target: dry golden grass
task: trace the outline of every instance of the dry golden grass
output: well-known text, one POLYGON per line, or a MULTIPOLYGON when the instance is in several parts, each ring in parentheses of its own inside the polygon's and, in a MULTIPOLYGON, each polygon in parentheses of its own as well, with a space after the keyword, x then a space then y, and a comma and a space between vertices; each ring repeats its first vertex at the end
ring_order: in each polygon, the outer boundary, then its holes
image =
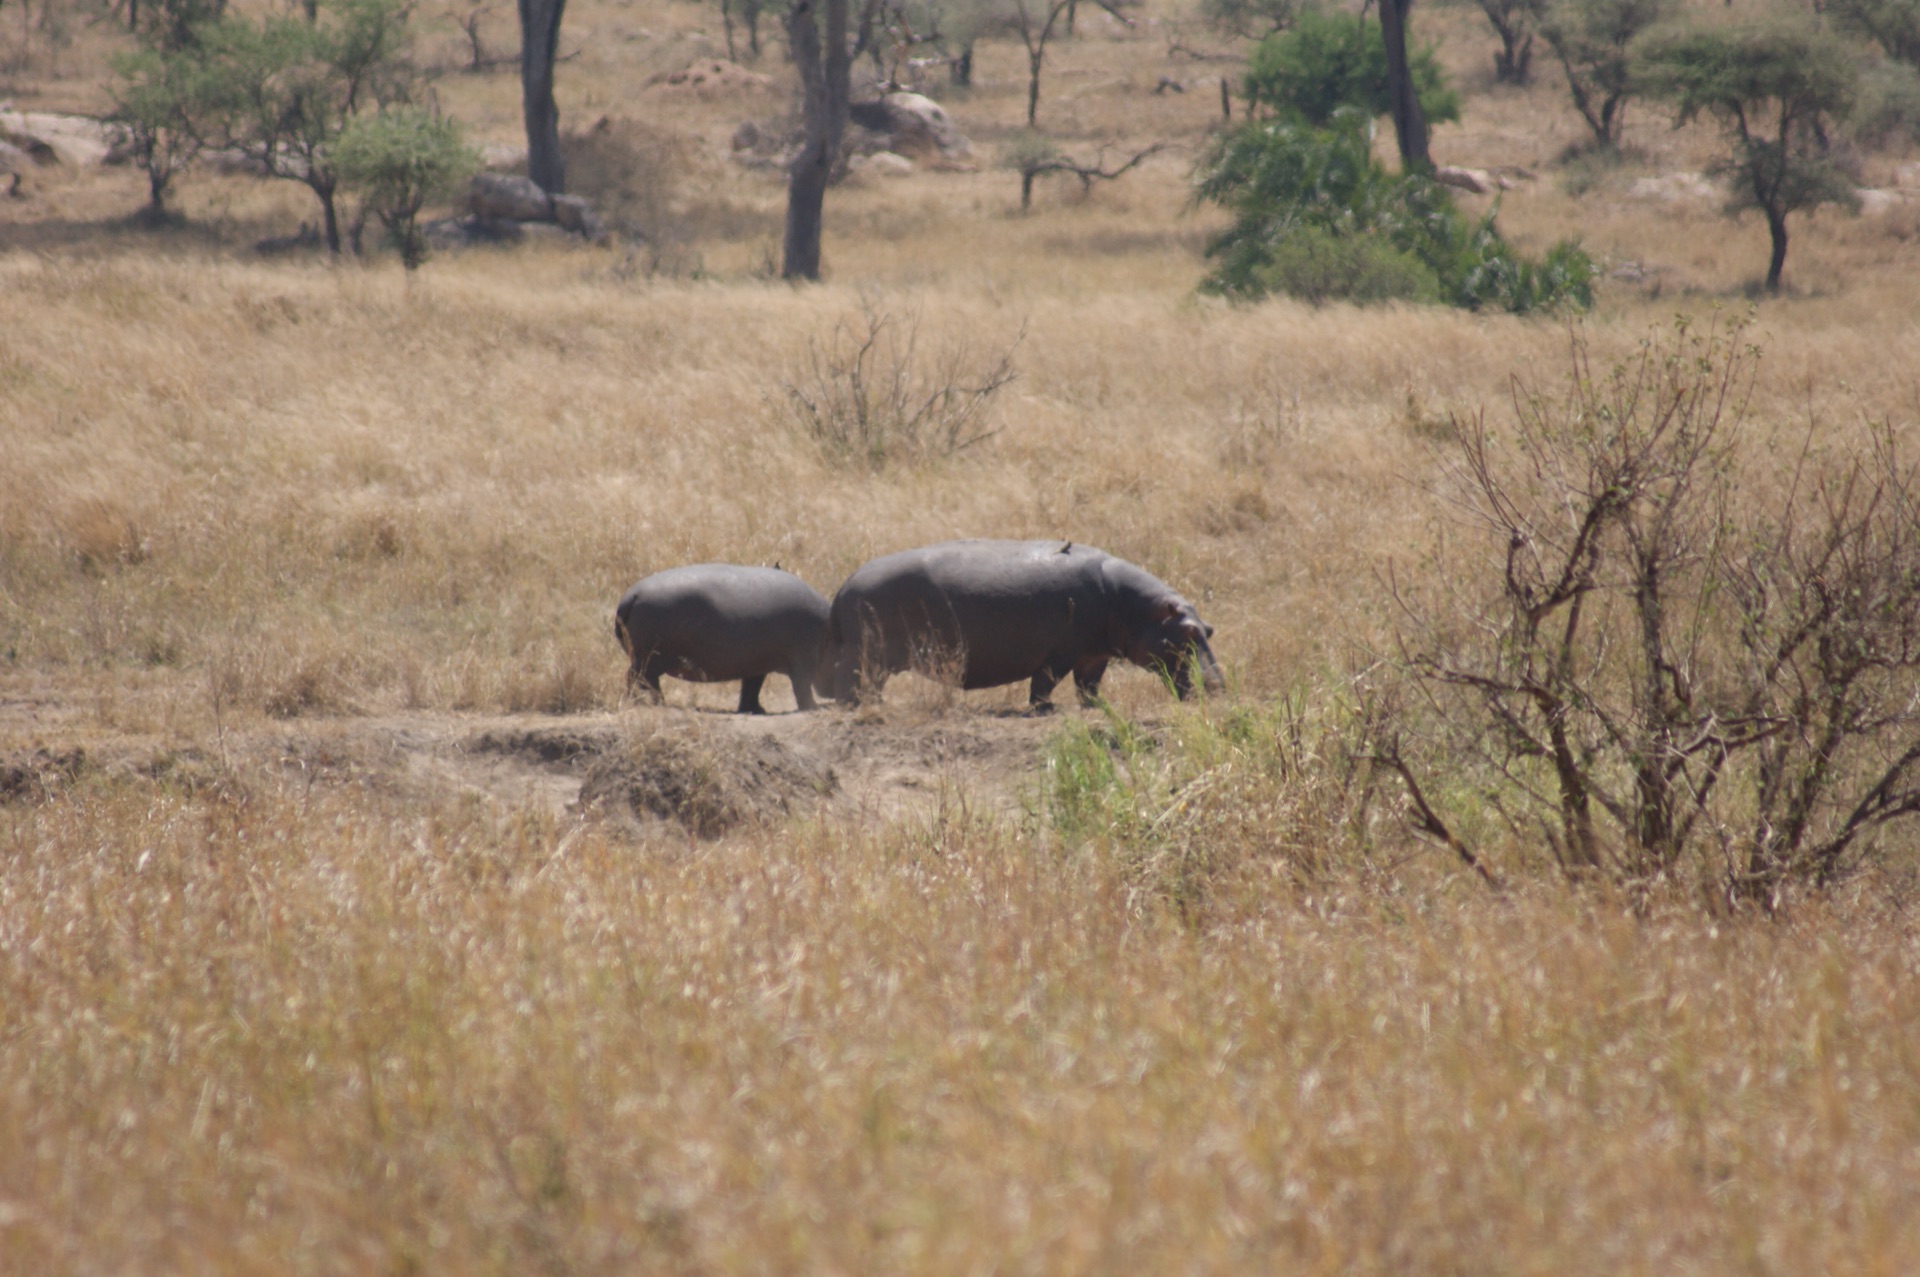
MULTIPOLYGON (((828 195, 828 284, 796 291, 763 278, 782 191, 721 158, 734 124, 783 110, 779 94, 700 103, 641 87, 718 39, 710 7, 573 0, 559 91, 567 123, 633 117, 689 142, 674 198, 702 271, 650 277, 641 258, 550 244, 438 257, 410 279, 395 264, 256 259, 244 246, 313 216, 306 191, 188 173, 179 190, 188 226, 155 237, 119 223, 143 196, 135 174, 41 175, 0 221, 0 1272, 123 1272, 1911 1272, 1920 1256, 1920 997, 1907 877, 1890 869, 1764 920, 1708 914, 1674 891, 1624 900, 1531 875, 1539 848, 1496 847, 1513 885, 1498 897, 1404 834, 1388 801, 1339 769, 1327 684, 1389 624, 1381 572, 1424 570, 1435 515, 1432 456, 1451 411, 1502 413, 1512 376, 1561 377, 1568 335, 1552 323, 1404 308, 1230 307, 1194 296, 1212 214, 1186 209, 1185 172, 1215 109, 1212 74, 1164 54, 1172 14, 1059 46, 1041 117, 1073 147, 1174 137, 1187 146, 1084 198, 1060 184, 1018 216, 1016 179, 993 170, 851 184, 828 195), (1180 711, 1138 670, 1109 677, 1117 712, 1153 740, 1136 804, 1075 825, 1066 763, 1105 721, 1069 712, 1053 760, 991 795, 925 768, 915 801, 742 828, 703 843, 660 827, 629 833, 534 802, 427 783, 384 754, 325 765, 355 722, 520 712, 568 721, 617 707, 623 669, 610 607, 637 576, 695 559, 782 563, 826 591, 871 554, 956 535, 1067 536, 1139 560, 1196 599, 1234 686, 1220 703, 1180 711), (869 471, 829 465, 796 425, 781 390, 807 349, 869 299, 986 351, 1027 330, 989 442, 950 462, 869 471), (1152 95, 1163 72, 1193 81, 1187 95, 1152 95)), ((1765 258, 1762 228, 1630 198, 1630 175, 1699 169, 1711 139, 1637 113, 1638 168, 1576 200, 1551 168, 1577 125, 1551 73, 1525 94, 1475 88, 1492 43, 1469 8, 1420 10, 1469 92, 1465 122, 1435 137, 1442 160, 1537 169, 1503 204, 1502 226, 1533 248, 1571 232, 1652 282, 1606 282, 1586 332, 1601 363, 1680 310, 1740 307, 1765 258)), ((1825 217, 1795 229, 1787 295, 1759 310, 1767 352, 1749 429, 1852 435, 1862 420, 1920 420, 1911 225, 1825 217)), ((845 738, 905 739, 959 719, 988 741, 1021 690, 960 696, 902 677, 845 738)), ((5 71, 0 91, 26 109, 99 109, 106 29, 82 26, 59 67, 5 71)), ((1018 124, 1023 88, 1013 45, 982 47, 977 91, 948 103, 984 153, 1018 124)), ((446 76, 439 96, 484 139, 511 141, 519 114, 512 75, 446 76)), ((733 705, 733 688, 669 684, 670 710, 622 709, 625 727, 733 705)), ((456 59, 448 15, 426 10, 430 36, 456 59)))

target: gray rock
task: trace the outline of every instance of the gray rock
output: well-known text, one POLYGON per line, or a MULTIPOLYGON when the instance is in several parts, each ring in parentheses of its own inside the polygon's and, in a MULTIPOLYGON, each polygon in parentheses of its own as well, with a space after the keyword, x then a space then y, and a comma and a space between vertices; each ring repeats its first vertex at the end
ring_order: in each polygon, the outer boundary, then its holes
POLYGON ((554 221, 562 228, 580 236, 591 243, 600 244, 607 242, 610 234, 604 222, 583 197, 568 195, 561 195, 552 197, 554 221))
POLYGON ((554 210, 551 197, 528 177, 482 172, 471 179, 466 204, 467 211, 479 219, 505 219, 520 222, 541 222, 554 220, 554 210))
POLYGON ((0 140, 13 144, 41 163, 58 163, 73 167, 99 166, 106 158, 112 142, 108 127, 98 120, 85 116, 0 110, 0 140))
POLYGON ((1477 194, 1486 194, 1497 188, 1495 179, 1487 171, 1457 166, 1441 166, 1433 172, 1436 182, 1477 194))
POLYGON ((907 92, 888 93, 874 102, 853 104, 850 117, 854 123, 887 135, 887 150, 909 158, 940 158, 952 161, 967 160, 972 154, 971 143, 960 131, 943 107, 923 95, 907 92))

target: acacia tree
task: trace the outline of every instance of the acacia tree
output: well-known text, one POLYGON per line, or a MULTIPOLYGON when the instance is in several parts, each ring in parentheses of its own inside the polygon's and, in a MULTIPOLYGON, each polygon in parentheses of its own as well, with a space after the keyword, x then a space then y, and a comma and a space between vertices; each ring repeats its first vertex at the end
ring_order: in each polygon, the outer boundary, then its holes
POLYGON ((1618 145, 1633 84, 1631 47, 1637 38, 1671 13, 1675 0, 1559 0, 1547 12, 1539 28, 1564 69, 1574 106, 1593 132, 1597 147, 1610 150, 1618 145))
POLYGON ((242 153, 262 174, 306 184, 321 204, 324 238, 332 254, 342 250, 335 200, 340 180, 333 147, 349 120, 363 107, 403 99, 409 89, 401 60, 407 11, 395 0, 336 0, 320 7, 316 23, 285 15, 270 16, 261 23, 230 17, 198 29, 202 73, 196 95, 197 132, 204 140, 242 153))
POLYGON ((147 174, 150 200, 137 219, 155 227, 168 220, 165 198, 174 174, 191 159, 201 146, 192 121, 199 69, 196 60, 186 52, 146 47, 115 58, 113 67, 121 82, 116 88, 114 109, 106 119, 123 133, 135 163, 147 174))
POLYGON ((1480 7, 1501 40, 1501 47, 1494 55, 1495 78, 1501 84, 1524 85, 1531 81, 1531 59, 1537 26, 1541 15, 1542 0, 1478 0, 1480 7))
POLYGON ((1796 22, 1678 32, 1649 40, 1640 50, 1645 91, 1675 103, 1677 125, 1689 122, 1704 112, 1722 122, 1734 149, 1711 170, 1729 182, 1734 196, 1729 211, 1759 210, 1766 219, 1772 244, 1765 288, 1777 293, 1788 248, 1788 215, 1832 204, 1858 208, 1852 185, 1825 152, 1825 122, 1846 117, 1853 103, 1859 72, 1847 50, 1833 36, 1796 22))
POLYGON ((564 163, 559 140, 557 107, 554 97, 554 67, 565 0, 517 0, 522 41, 521 72, 524 122, 528 141, 528 177, 549 194, 564 193, 564 163))
MULTIPOLYGON (((1037 128, 1037 113, 1042 69, 1048 44, 1070 19, 1076 0, 1013 0, 1006 23, 1021 40, 1027 54, 1029 74, 1026 122, 1028 129, 1037 128)), ((1131 19, 1119 12, 1117 0, 1095 0, 1101 8, 1127 27, 1134 25, 1131 19)))

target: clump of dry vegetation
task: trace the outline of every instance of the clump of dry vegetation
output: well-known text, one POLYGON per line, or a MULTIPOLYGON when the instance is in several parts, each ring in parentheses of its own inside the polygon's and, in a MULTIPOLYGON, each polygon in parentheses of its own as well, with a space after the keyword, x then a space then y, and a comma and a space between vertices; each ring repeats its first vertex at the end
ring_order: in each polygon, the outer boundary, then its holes
MULTIPOLYGON (((1912 220, 1894 212, 1797 224, 1786 286, 1739 337, 1762 352, 1689 481, 1704 498, 1660 563, 1678 646, 1643 648, 1629 550, 1648 525, 1620 516, 1580 597, 1597 644, 1552 672, 1554 626, 1514 627, 1581 494, 1617 513, 1603 466, 1625 427, 1606 380, 1684 311, 1699 334, 1757 275, 1768 235, 1684 194, 1716 143, 1636 111, 1604 181, 1580 197, 1553 179, 1555 157, 1587 132, 1551 64, 1527 87, 1485 85, 1494 37, 1475 8, 1420 8, 1415 29, 1468 92, 1433 147, 1443 162, 1535 174, 1501 196, 1501 231, 1530 252, 1576 235, 1605 267, 1570 385, 1566 327, 1406 306, 1233 305, 1195 294, 1217 215, 1189 206, 1188 162, 1218 118, 1217 74, 1159 4, 1048 44, 1047 128, 1076 154, 1180 141, 1085 194, 1039 187, 1026 217, 1004 172, 922 172, 837 186, 827 198, 827 284, 797 291, 766 279, 782 184, 727 155, 733 128, 769 101, 634 89, 723 46, 719 8, 574 1, 562 36, 561 109, 572 126, 602 118, 607 199, 665 219, 678 266, 550 240, 440 254, 412 275, 247 248, 311 215, 307 193, 194 166, 175 177, 160 230, 125 223, 147 194, 136 171, 33 168, 0 218, 0 986, 0 1268, 9 1272, 486 1271, 1907 1271, 1920 1255, 1914 829, 1885 821, 1829 861, 1763 846, 1764 771, 1697 784, 1713 722, 1804 778, 1822 730, 1791 699, 1912 619, 1885 608, 1789 655, 1773 685, 1753 682, 1745 598, 1846 609, 1848 574, 1811 565, 1881 562, 1882 598, 1907 600, 1909 543, 1827 535, 1912 510, 1912 220), (666 707, 625 705, 610 609, 635 578, 681 562, 779 563, 827 591, 869 556, 966 535, 1073 538, 1139 562, 1183 591, 1212 625, 1230 692, 1182 706, 1145 672, 1115 667, 1102 710, 1023 719, 1024 688, 966 694, 901 677, 883 705, 737 723, 729 685, 676 685, 666 707), (921 315, 916 377, 942 348, 990 352, 926 385, 979 386, 1018 332, 1018 369, 955 437, 995 432, 955 465, 823 448, 792 413, 809 339, 921 315), (1569 854, 1550 723, 1458 677, 1557 672, 1572 760, 1610 800, 1635 793, 1635 738, 1607 735, 1647 683, 1641 652, 1665 679, 1654 722, 1700 815, 1686 855, 1646 863, 1651 827, 1595 801, 1592 868, 1569 854)), ((16 104, 99 112, 115 22, 42 25, 38 0, 0 39, 16 104)), ((1017 41, 987 35, 950 110, 980 144, 1017 134, 1028 63, 1017 41)), ((480 143, 512 143, 521 124, 513 74, 443 76, 438 101, 480 143)), ((1845 756, 1846 786, 1900 759, 1892 711, 1845 756)), ((460 46, 459 11, 417 11, 418 47, 460 46)), ((1912 700, 1906 664, 1868 664, 1885 711, 1912 700)), ((1862 179, 1895 189, 1900 155, 1860 157, 1862 179)), ((1840 829, 1849 808, 1822 799, 1806 829, 1840 829)))

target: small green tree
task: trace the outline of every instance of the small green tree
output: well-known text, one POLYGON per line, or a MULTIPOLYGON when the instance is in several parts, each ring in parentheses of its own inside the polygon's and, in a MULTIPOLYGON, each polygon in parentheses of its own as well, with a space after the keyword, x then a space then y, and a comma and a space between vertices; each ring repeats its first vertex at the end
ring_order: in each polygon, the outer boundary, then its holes
MULTIPOLYGON (((1250 54, 1243 90, 1251 109, 1263 106, 1281 116, 1324 126, 1341 107, 1360 108, 1371 118, 1390 113, 1386 49, 1380 26, 1353 13, 1310 11, 1302 12, 1292 29, 1267 36, 1250 54)), ((1447 84, 1431 46, 1414 53, 1408 61, 1422 112, 1428 122, 1459 120, 1459 94, 1447 84)))
POLYGON ((1196 195, 1233 211, 1235 223, 1207 247, 1220 264, 1201 286, 1205 291, 1251 300, 1279 291, 1318 302, 1325 299, 1438 301, 1469 309, 1493 308, 1520 313, 1555 304, 1588 306, 1593 267, 1577 245, 1563 242, 1537 264, 1518 255, 1499 237, 1492 214, 1477 220, 1462 216, 1445 189, 1421 173, 1390 173, 1372 156, 1369 121, 1361 109, 1344 108, 1323 129, 1287 120, 1252 122, 1224 135, 1204 164, 1196 195))
POLYGON ((1544 0, 1478 0, 1479 5, 1502 42, 1494 56, 1495 78, 1501 84, 1524 85, 1531 81, 1531 58, 1536 34, 1544 6, 1544 0))
POLYGON ((447 194, 479 168, 479 156, 464 141, 457 123, 422 108, 404 106, 356 117, 343 129, 333 154, 343 185, 360 192, 365 208, 378 218, 409 270, 416 269, 427 257, 426 245, 418 226, 418 215, 425 204, 447 194))
POLYGON ((1833 36, 1800 22, 1774 22, 1719 29, 1681 30, 1649 38, 1639 51, 1645 91, 1675 104, 1678 124, 1688 123, 1704 112, 1718 119, 1729 134, 1734 148, 1712 170, 1730 183, 1733 195, 1728 211, 1759 210, 1765 218, 1773 242, 1765 288, 1777 293, 1788 248, 1787 217, 1828 204, 1859 207, 1851 184, 1825 152, 1825 123, 1846 117, 1853 103, 1860 72, 1846 48, 1833 36))
POLYGON ((1633 90, 1633 41, 1672 13, 1675 0, 1555 0, 1547 10, 1539 29, 1563 67, 1574 105, 1593 133, 1596 145, 1604 150, 1618 147, 1624 125, 1625 109, 1633 90))
POLYGON ((272 15, 259 23, 231 16, 199 29, 203 71, 198 98, 201 137, 244 154, 266 175, 307 184, 320 203, 326 244, 336 256, 342 249, 335 201, 341 177, 332 151, 348 121, 362 108, 404 100, 412 87, 404 59, 407 10, 398 0, 334 0, 320 8, 315 23, 289 15, 272 15))
POLYGON ((148 47, 117 55, 111 63, 119 81, 114 91, 114 107, 106 120, 124 135, 134 162, 148 175, 149 201, 138 217, 149 225, 159 226, 167 221, 166 194, 177 171, 193 157, 201 144, 192 124, 201 74, 199 61, 190 50, 169 51, 148 47))

